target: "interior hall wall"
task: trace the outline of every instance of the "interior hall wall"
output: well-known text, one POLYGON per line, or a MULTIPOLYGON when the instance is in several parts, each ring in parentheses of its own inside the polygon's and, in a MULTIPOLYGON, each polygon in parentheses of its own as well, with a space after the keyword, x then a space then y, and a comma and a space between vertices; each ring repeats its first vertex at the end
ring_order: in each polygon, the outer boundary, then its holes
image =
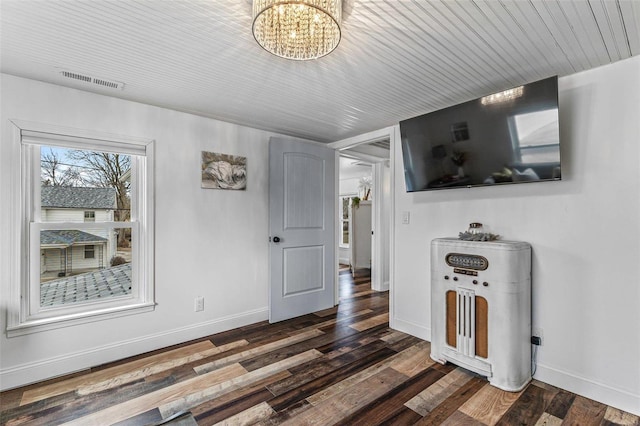
POLYGON ((559 103, 562 169, 562 181, 413 193, 406 193, 400 143, 394 145, 394 274, 392 281, 393 324, 397 328, 428 340, 431 334, 430 307, 430 241, 439 237, 455 237, 472 222, 482 222, 487 231, 499 234, 503 239, 526 241, 532 245, 532 327, 543 329, 543 344, 538 348, 536 379, 640 415, 640 285, 637 270, 640 261, 640 56, 559 79, 559 103), (402 212, 410 212, 410 224, 401 224, 402 212))

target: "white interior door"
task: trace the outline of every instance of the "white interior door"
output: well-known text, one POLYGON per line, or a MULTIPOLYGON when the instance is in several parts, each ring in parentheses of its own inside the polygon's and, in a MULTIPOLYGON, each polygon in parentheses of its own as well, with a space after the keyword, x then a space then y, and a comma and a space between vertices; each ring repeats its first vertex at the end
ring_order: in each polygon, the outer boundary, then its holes
POLYGON ((336 221, 335 192, 335 150, 318 145, 277 138, 271 138, 269 146, 270 162, 269 177, 270 251, 270 322, 276 322, 332 307, 335 300, 335 225, 336 221))

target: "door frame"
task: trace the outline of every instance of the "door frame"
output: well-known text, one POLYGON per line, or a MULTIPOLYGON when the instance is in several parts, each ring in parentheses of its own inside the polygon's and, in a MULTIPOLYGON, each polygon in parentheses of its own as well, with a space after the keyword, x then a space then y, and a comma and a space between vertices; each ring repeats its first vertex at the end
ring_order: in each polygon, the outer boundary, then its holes
MULTIPOLYGON (((388 228, 389 232, 389 298, 389 319, 390 327, 393 328, 394 322, 394 286, 395 230, 394 226, 395 220, 395 167, 396 147, 400 139, 399 126, 396 125, 327 144, 336 150, 336 162, 335 183, 337 188, 339 184, 339 157, 341 151, 360 145, 388 139, 390 143, 390 156, 389 161, 390 171, 390 203, 388 228)), ((375 275, 377 280, 381 280, 383 270, 381 258, 384 249, 382 235, 378 232, 374 232, 372 244, 372 266, 376 271, 372 270, 372 279, 375 275)), ((382 229, 382 204, 374 201, 380 199, 379 188, 380 177, 377 170, 381 165, 372 167, 374 186, 373 190, 374 210, 374 229, 382 229)), ((338 303, 340 289, 336 288, 336 306, 338 303)), ((338 272, 336 267, 336 286, 339 284, 338 272)), ((339 213, 336 208, 336 218, 339 213)), ((379 282, 375 286, 382 286, 379 282)), ((381 160, 377 163, 385 162, 381 160)), ((338 230, 336 226, 336 235, 338 230)))

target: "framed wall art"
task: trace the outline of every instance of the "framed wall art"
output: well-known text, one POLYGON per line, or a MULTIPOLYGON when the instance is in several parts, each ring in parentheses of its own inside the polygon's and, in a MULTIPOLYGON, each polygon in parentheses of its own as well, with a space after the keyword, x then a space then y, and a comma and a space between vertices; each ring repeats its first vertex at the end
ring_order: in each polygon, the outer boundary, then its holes
POLYGON ((201 188, 219 189, 246 190, 247 174, 247 158, 245 157, 202 151, 202 161, 201 165, 202 181, 201 188))

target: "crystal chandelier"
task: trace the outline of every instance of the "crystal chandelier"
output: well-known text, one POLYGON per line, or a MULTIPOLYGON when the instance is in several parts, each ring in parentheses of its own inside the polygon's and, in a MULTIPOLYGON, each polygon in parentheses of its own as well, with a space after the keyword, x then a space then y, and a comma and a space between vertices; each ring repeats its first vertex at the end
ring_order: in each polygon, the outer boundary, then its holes
POLYGON ((515 88, 492 94, 481 98, 482 105, 487 105, 504 102, 507 102, 520 97, 523 95, 523 85, 515 88))
POLYGON ((306 60, 319 58, 328 54, 336 48, 341 37, 342 0, 253 0, 253 34, 257 42, 267 51, 283 58, 297 60, 306 60))

